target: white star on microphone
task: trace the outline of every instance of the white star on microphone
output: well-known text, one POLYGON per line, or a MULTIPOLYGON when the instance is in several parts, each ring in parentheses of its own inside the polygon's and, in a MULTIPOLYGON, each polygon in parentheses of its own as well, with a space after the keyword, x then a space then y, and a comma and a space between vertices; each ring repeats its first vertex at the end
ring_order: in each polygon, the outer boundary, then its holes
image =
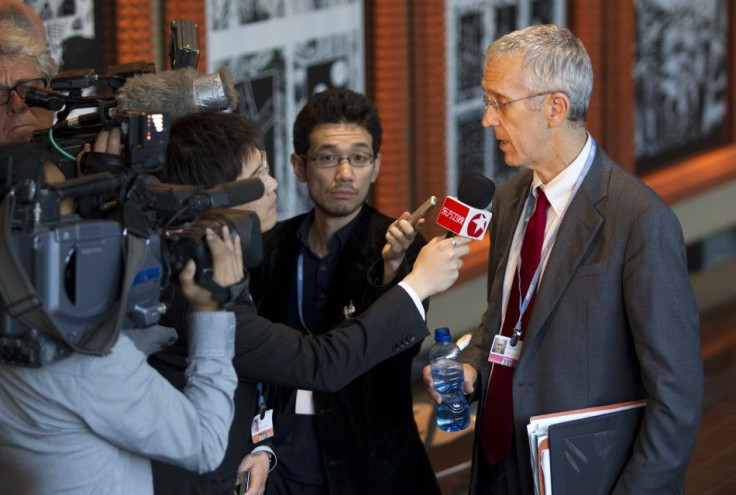
POLYGON ((480 215, 471 221, 476 225, 475 229, 475 233, 476 232, 484 231, 487 223, 485 217, 484 217, 480 215))

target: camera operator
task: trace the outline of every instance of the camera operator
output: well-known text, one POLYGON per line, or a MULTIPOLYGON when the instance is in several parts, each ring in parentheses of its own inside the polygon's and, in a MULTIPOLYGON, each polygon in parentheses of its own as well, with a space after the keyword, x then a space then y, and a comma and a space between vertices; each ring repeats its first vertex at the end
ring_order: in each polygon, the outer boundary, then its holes
MULTIPOLYGON (((44 38, 35 37, 18 20, 2 19, 0 23, 0 144, 30 142, 35 131, 50 128, 54 119, 54 112, 45 108, 28 106, 24 98, 29 89, 47 89, 50 81, 58 73, 58 67, 51 55, 44 38)), ((120 131, 117 127, 110 130, 103 130, 99 132, 93 144, 85 144, 83 151, 93 151, 101 153, 119 154, 121 149, 120 131)), ((29 22, 34 12, 27 14, 29 22)))
MULTIPOLYGON (((169 338, 173 331, 158 326, 121 333, 110 352, 102 356, 77 353, 37 368, 0 363, 0 450, 31 470, 40 493, 109 494, 149 494, 153 492, 150 459, 163 460, 197 472, 210 471, 221 463, 234 410, 233 397, 236 379, 232 364, 235 324, 234 313, 222 311, 210 292, 194 282, 195 266, 191 259, 180 273, 181 293, 192 310, 188 316, 189 346, 186 383, 181 394, 145 362, 146 358, 129 335, 137 332, 169 338)), ((225 287, 241 282, 244 275, 240 240, 223 227, 221 238, 210 229, 206 230, 206 241, 213 259, 213 282, 225 287)), ((0 147, 0 161, 8 150, 0 147)))
MULTIPOLYGON (((454 249, 450 239, 433 239, 420 253, 412 271, 402 282, 376 301, 365 313, 346 320, 334 329, 320 336, 311 336, 282 324, 277 324, 259 316, 251 299, 242 296, 233 308, 237 320, 234 364, 239 380, 236 396, 236 410, 225 459, 215 472, 196 477, 158 462, 153 464, 156 495, 194 493, 231 494, 237 476, 239 481, 250 470, 250 488, 247 494, 262 494, 265 486, 268 464, 265 454, 250 454, 256 434, 254 418, 259 417, 258 397, 265 397, 268 384, 334 392, 382 361, 394 356, 423 339, 428 334, 421 300, 447 289, 456 281, 463 256, 468 253, 467 239, 456 238, 454 249), (258 390, 258 384, 264 386, 261 394, 258 390)), ((172 126, 166 165, 160 176, 163 182, 197 185, 207 188, 242 178, 259 176, 265 181, 267 193, 259 200, 241 206, 256 212, 260 219, 262 232, 271 229, 276 221, 276 181, 269 173, 257 126, 247 118, 236 114, 218 113, 202 113, 177 119, 172 126)), ((179 387, 185 363, 185 341, 180 311, 169 311, 167 325, 177 328, 181 337, 175 344, 151 356, 150 363, 179 387)), ((266 403, 263 409, 270 410, 274 405, 266 403)), ((288 433, 275 431, 275 435, 288 433)))

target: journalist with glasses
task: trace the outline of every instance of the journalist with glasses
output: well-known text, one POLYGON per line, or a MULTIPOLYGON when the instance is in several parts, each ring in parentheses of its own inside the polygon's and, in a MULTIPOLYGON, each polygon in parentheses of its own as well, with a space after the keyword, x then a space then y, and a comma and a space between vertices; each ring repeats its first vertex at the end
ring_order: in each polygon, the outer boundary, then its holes
MULTIPOLYGON (((393 287, 410 271, 424 241, 406 220, 408 211, 397 220, 384 215, 365 202, 379 173, 382 126, 376 105, 365 96, 349 90, 333 88, 311 96, 294 122, 291 163, 297 179, 305 184, 314 207, 307 213, 278 223, 264 238, 264 260, 259 270, 251 275, 251 286, 260 314, 290 326, 306 335, 324 336, 328 330, 363 313, 379 296, 393 287)), ((414 422, 411 389, 411 363, 419 348, 419 340, 404 339, 404 346, 394 357, 365 372, 339 391, 304 390, 294 387, 272 388, 268 401, 275 407, 274 447, 280 459, 270 476, 265 495, 316 494, 439 494, 439 488, 414 422)))

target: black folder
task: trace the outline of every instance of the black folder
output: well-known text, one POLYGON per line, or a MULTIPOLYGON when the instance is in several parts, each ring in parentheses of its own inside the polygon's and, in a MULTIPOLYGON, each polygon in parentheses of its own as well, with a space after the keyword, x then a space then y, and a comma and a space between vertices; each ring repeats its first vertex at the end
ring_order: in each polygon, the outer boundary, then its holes
POLYGON ((638 433, 645 407, 635 407, 630 409, 550 425, 548 430, 552 491, 553 495, 578 494, 610 494, 633 451, 634 442, 638 433))

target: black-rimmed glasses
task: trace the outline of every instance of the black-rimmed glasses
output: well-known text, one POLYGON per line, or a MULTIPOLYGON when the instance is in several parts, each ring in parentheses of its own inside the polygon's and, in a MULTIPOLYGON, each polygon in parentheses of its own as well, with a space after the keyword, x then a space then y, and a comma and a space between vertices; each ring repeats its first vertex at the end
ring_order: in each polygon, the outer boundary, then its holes
POLYGON ((373 162, 377 155, 369 153, 359 153, 352 153, 346 156, 342 156, 332 153, 321 153, 315 156, 311 156, 301 155, 305 158, 316 163, 317 167, 322 168, 332 168, 336 167, 346 159, 352 167, 359 168, 370 166, 373 162))
POLYGON ((36 79, 25 80, 17 82, 14 86, 8 87, 4 87, 0 86, 0 106, 7 104, 9 101, 11 92, 15 91, 23 100, 30 89, 37 89, 42 90, 46 88, 46 81, 42 78, 34 78, 36 79))

